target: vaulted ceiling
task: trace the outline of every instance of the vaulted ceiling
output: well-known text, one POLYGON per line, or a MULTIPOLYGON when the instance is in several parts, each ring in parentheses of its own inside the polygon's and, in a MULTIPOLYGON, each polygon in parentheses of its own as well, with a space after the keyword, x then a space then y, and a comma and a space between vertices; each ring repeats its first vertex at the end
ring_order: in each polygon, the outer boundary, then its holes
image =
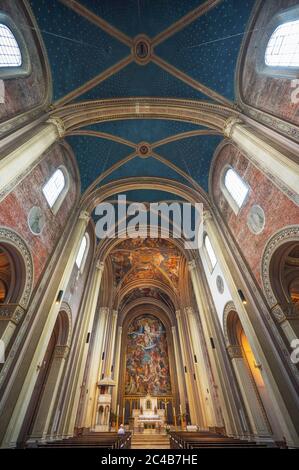
MULTIPOLYGON (((235 72, 240 48, 255 1, 256 0, 81 0, 29 0, 43 36, 51 67, 53 82, 53 104, 55 108, 68 104, 88 100, 148 97, 171 98, 219 103, 233 108, 235 99, 235 72)), ((153 176, 166 177, 190 184, 186 174, 207 191, 209 170, 213 154, 222 137, 218 132, 194 124, 162 119, 128 119, 99 123, 82 129, 67 138, 73 149, 78 161, 83 192, 104 171, 116 164, 114 171, 106 176, 101 182, 132 176, 153 176), (146 158, 142 158, 142 151, 126 162, 126 157, 135 152, 139 144, 144 142, 148 144, 146 158)), ((153 192, 146 191, 134 198, 149 201, 158 197, 153 192)), ((158 199, 167 196, 160 193, 158 199)))

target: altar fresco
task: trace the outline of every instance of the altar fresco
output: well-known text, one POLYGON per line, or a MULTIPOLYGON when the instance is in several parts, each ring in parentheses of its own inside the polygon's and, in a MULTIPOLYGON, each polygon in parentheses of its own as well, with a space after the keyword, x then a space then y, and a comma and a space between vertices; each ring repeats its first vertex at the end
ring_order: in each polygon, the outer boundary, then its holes
POLYGON ((149 394, 153 396, 169 395, 171 391, 170 374, 168 354, 167 340, 165 327, 159 319, 149 314, 135 318, 130 325, 128 331, 126 358, 126 368, 125 395, 145 395, 149 394))

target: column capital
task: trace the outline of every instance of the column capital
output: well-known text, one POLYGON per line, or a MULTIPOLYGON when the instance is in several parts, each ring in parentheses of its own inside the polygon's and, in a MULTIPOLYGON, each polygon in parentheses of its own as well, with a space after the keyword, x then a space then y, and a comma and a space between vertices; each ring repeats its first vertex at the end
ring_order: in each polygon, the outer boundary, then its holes
POLYGON ((177 319, 180 319, 181 318, 181 314, 180 310, 176 310, 175 312, 177 319))
POLYGON ((192 307, 190 306, 186 307, 185 308, 185 313, 188 315, 192 316, 194 315, 194 311, 192 307))
POLYGON ((108 315, 109 311, 109 308, 107 307, 101 307, 99 310, 99 314, 102 315, 108 315))
POLYGON ((104 262, 100 261, 97 261, 96 264, 96 269, 103 272, 104 268, 104 262))
POLYGON ((64 346, 60 345, 57 345, 55 348, 54 353, 54 357, 57 358, 63 358, 65 359, 68 355, 70 350, 69 346, 65 345, 64 346))
POLYGON ((233 128, 238 124, 242 124, 242 122, 239 118, 235 116, 230 116, 226 121, 224 125, 223 132, 224 136, 230 139, 231 139, 232 135, 233 128))
POLYGON ((242 351, 240 346, 228 346, 227 349, 229 355, 231 359, 242 358, 242 351))
POLYGON ((66 131, 64 123, 62 119, 61 118, 52 116, 52 117, 49 118, 47 122, 56 126, 59 137, 62 138, 64 137, 66 131))
POLYGON ((117 317, 118 313, 118 310, 113 310, 112 313, 112 315, 114 318, 117 317))
POLYGON ((210 211, 206 210, 203 213, 203 218, 204 222, 209 221, 207 220, 212 220, 212 213, 210 211))
POLYGON ((90 214, 86 211, 81 211, 79 216, 79 220, 85 220, 87 223, 90 219, 90 214))
POLYGON ((188 264, 188 269, 190 272, 196 269, 196 262, 194 258, 193 260, 189 261, 188 264))

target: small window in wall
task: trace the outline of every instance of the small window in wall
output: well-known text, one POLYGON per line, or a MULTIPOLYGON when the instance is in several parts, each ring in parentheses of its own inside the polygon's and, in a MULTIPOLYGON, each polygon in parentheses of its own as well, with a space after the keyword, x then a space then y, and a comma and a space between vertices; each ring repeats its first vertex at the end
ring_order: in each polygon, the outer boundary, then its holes
POLYGON ((86 233, 82 239, 79 249, 76 259, 76 264, 79 270, 83 270, 84 265, 87 253, 88 243, 88 237, 86 233))
POLYGON ((244 203, 249 192, 249 187, 245 182, 233 168, 227 168, 224 174, 224 185, 226 196, 229 195, 229 200, 235 212, 237 213, 244 203))
POLYGON ((285 22, 277 27, 271 36, 266 49, 265 56, 265 62, 268 67, 292 67, 299 68, 299 18, 298 20, 285 22))
POLYGON ((0 67, 18 67, 22 65, 22 57, 20 49, 15 37, 11 30, 4 24, 0 24, 0 67))
POLYGON ((28 50, 22 34, 9 16, 5 13, 0 11, 0 79, 13 78, 29 75, 31 71, 30 60, 28 50))
POLYGON ((217 259, 213 248, 208 235, 206 233, 204 236, 204 245, 206 252, 209 264, 210 269, 212 272, 217 263, 217 259))
POLYGON ((58 168, 53 174, 46 184, 42 188, 43 193, 50 207, 55 214, 57 212, 68 190, 68 179, 66 170, 63 168, 58 168))

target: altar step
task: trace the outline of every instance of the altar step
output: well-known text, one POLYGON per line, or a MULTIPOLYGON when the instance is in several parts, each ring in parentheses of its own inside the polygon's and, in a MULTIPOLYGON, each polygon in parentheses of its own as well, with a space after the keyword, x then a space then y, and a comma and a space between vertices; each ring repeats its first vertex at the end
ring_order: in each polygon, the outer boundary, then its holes
POLYGON ((133 449, 170 449, 170 441, 168 435, 164 434, 150 434, 136 433, 132 436, 131 447, 133 449))

